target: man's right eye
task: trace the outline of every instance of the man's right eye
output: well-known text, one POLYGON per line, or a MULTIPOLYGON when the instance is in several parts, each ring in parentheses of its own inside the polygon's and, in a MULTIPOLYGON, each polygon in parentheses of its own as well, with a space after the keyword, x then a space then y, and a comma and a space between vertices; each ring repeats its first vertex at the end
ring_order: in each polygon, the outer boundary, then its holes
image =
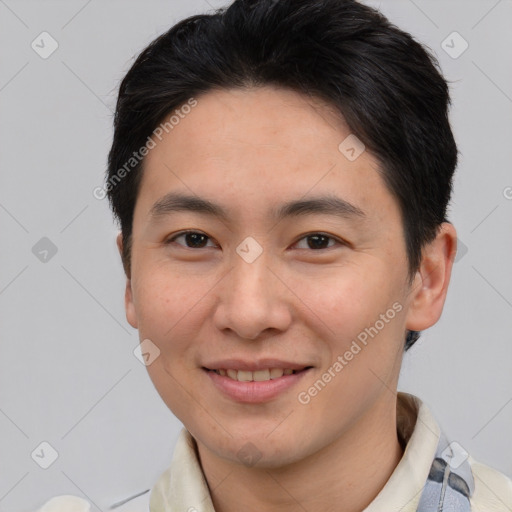
POLYGON ((197 231, 187 230, 174 235, 170 238, 165 241, 165 245, 169 245, 179 239, 183 237, 185 242, 184 244, 179 243, 177 244, 187 248, 194 249, 201 248, 205 247, 207 242, 210 238, 203 233, 197 231))

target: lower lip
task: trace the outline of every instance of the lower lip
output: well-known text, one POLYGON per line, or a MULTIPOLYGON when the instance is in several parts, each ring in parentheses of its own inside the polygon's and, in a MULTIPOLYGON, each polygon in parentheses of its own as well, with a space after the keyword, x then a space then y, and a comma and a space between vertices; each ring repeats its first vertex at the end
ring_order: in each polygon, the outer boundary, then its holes
POLYGON ((223 376, 211 371, 204 369, 216 387, 222 392, 234 401, 246 403, 261 403, 271 400, 292 387, 298 383, 310 369, 306 369, 294 374, 288 375, 266 381, 251 381, 247 382, 239 381, 223 376))

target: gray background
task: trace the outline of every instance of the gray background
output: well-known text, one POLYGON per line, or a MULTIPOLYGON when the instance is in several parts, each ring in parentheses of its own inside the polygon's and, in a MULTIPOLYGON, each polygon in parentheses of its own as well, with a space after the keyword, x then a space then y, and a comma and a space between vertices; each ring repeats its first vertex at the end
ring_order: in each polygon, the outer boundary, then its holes
MULTIPOLYGON (((112 115, 118 83, 141 48, 181 18, 223 5, 215 0, 160 1, 42 1, 0 0, 0 176, 0 306, 1 338, 0 379, 0 510, 15 512, 34 509, 51 496, 69 493, 85 497, 105 511, 110 504, 150 487, 168 465, 181 424, 169 412, 153 388, 145 369, 132 353, 139 338, 125 320, 123 300, 124 278, 115 243, 116 230, 106 202, 95 199, 91 191, 102 182, 111 136, 112 115), (45 471, 30 456, 44 440, 58 452, 58 459, 45 471), (60 46, 45 60, 30 45, 46 30, 60 46), (41 253, 47 246, 50 239, 58 252, 41 253)), ((437 54, 446 77, 452 81, 452 120, 461 155, 450 216, 457 228, 462 245, 442 320, 428 331, 405 358, 399 388, 418 395, 430 406, 448 436, 462 445, 475 458, 512 476, 511 437, 512 427, 512 199, 512 89, 511 46, 512 2, 504 0, 454 1, 388 0, 368 3, 381 8, 395 24, 411 32, 437 54), (449 57, 440 44, 455 30, 470 44, 459 58, 449 57)), ((454 51, 461 50, 461 39, 448 40, 454 51)), ((39 460, 50 457, 43 447, 39 460)))

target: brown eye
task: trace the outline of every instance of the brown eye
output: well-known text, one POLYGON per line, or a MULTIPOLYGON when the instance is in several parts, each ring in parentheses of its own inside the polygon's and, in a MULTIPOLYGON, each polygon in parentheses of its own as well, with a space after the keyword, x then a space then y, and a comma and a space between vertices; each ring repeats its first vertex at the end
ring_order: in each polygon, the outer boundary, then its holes
POLYGON ((321 250, 333 247, 336 244, 328 245, 331 241, 335 243, 341 244, 341 242, 334 238, 325 234, 319 233, 313 233, 305 236, 296 243, 306 240, 307 247, 298 247, 302 249, 321 250))
POLYGON ((183 237, 185 244, 179 243, 177 244, 188 248, 195 249, 199 249, 205 247, 209 238, 208 236, 203 233, 195 231, 186 231, 178 234, 167 240, 165 244, 170 244, 183 237))

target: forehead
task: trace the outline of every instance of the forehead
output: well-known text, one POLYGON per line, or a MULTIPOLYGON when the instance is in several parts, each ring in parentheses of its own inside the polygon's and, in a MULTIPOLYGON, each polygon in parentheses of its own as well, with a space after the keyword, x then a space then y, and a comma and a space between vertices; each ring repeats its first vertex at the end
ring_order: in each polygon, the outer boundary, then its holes
POLYGON ((365 150, 354 160, 348 159, 339 148, 351 134, 342 117, 329 105, 290 90, 264 87, 253 89, 214 90, 196 97, 197 104, 186 115, 182 112, 178 122, 158 139, 154 138, 156 145, 146 156, 139 198, 144 214, 149 215, 156 202, 173 190, 203 197, 218 198, 216 202, 228 205, 232 213, 244 210, 274 209, 285 202, 320 195, 336 195, 363 211, 376 204, 392 208, 396 206, 380 175, 376 159, 365 150))
POLYGON ((188 150, 193 148, 197 152, 187 157, 206 157, 210 156, 222 159, 219 149, 223 151, 226 159, 236 155, 249 166, 249 157, 256 154, 261 158, 283 155, 290 161, 295 154, 295 161, 305 157, 310 159, 320 152, 337 150, 339 144, 350 132, 341 116, 319 99, 311 98, 287 89, 279 89, 268 87, 242 89, 212 90, 196 98, 197 105, 187 114, 178 119, 174 115, 175 126, 169 127, 168 133, 162 135, 167 144, 162 140, 157 151, 152 151, 146 159, 150 162, 160 153, 165 153, 167 148, 185 143, 188 150))

